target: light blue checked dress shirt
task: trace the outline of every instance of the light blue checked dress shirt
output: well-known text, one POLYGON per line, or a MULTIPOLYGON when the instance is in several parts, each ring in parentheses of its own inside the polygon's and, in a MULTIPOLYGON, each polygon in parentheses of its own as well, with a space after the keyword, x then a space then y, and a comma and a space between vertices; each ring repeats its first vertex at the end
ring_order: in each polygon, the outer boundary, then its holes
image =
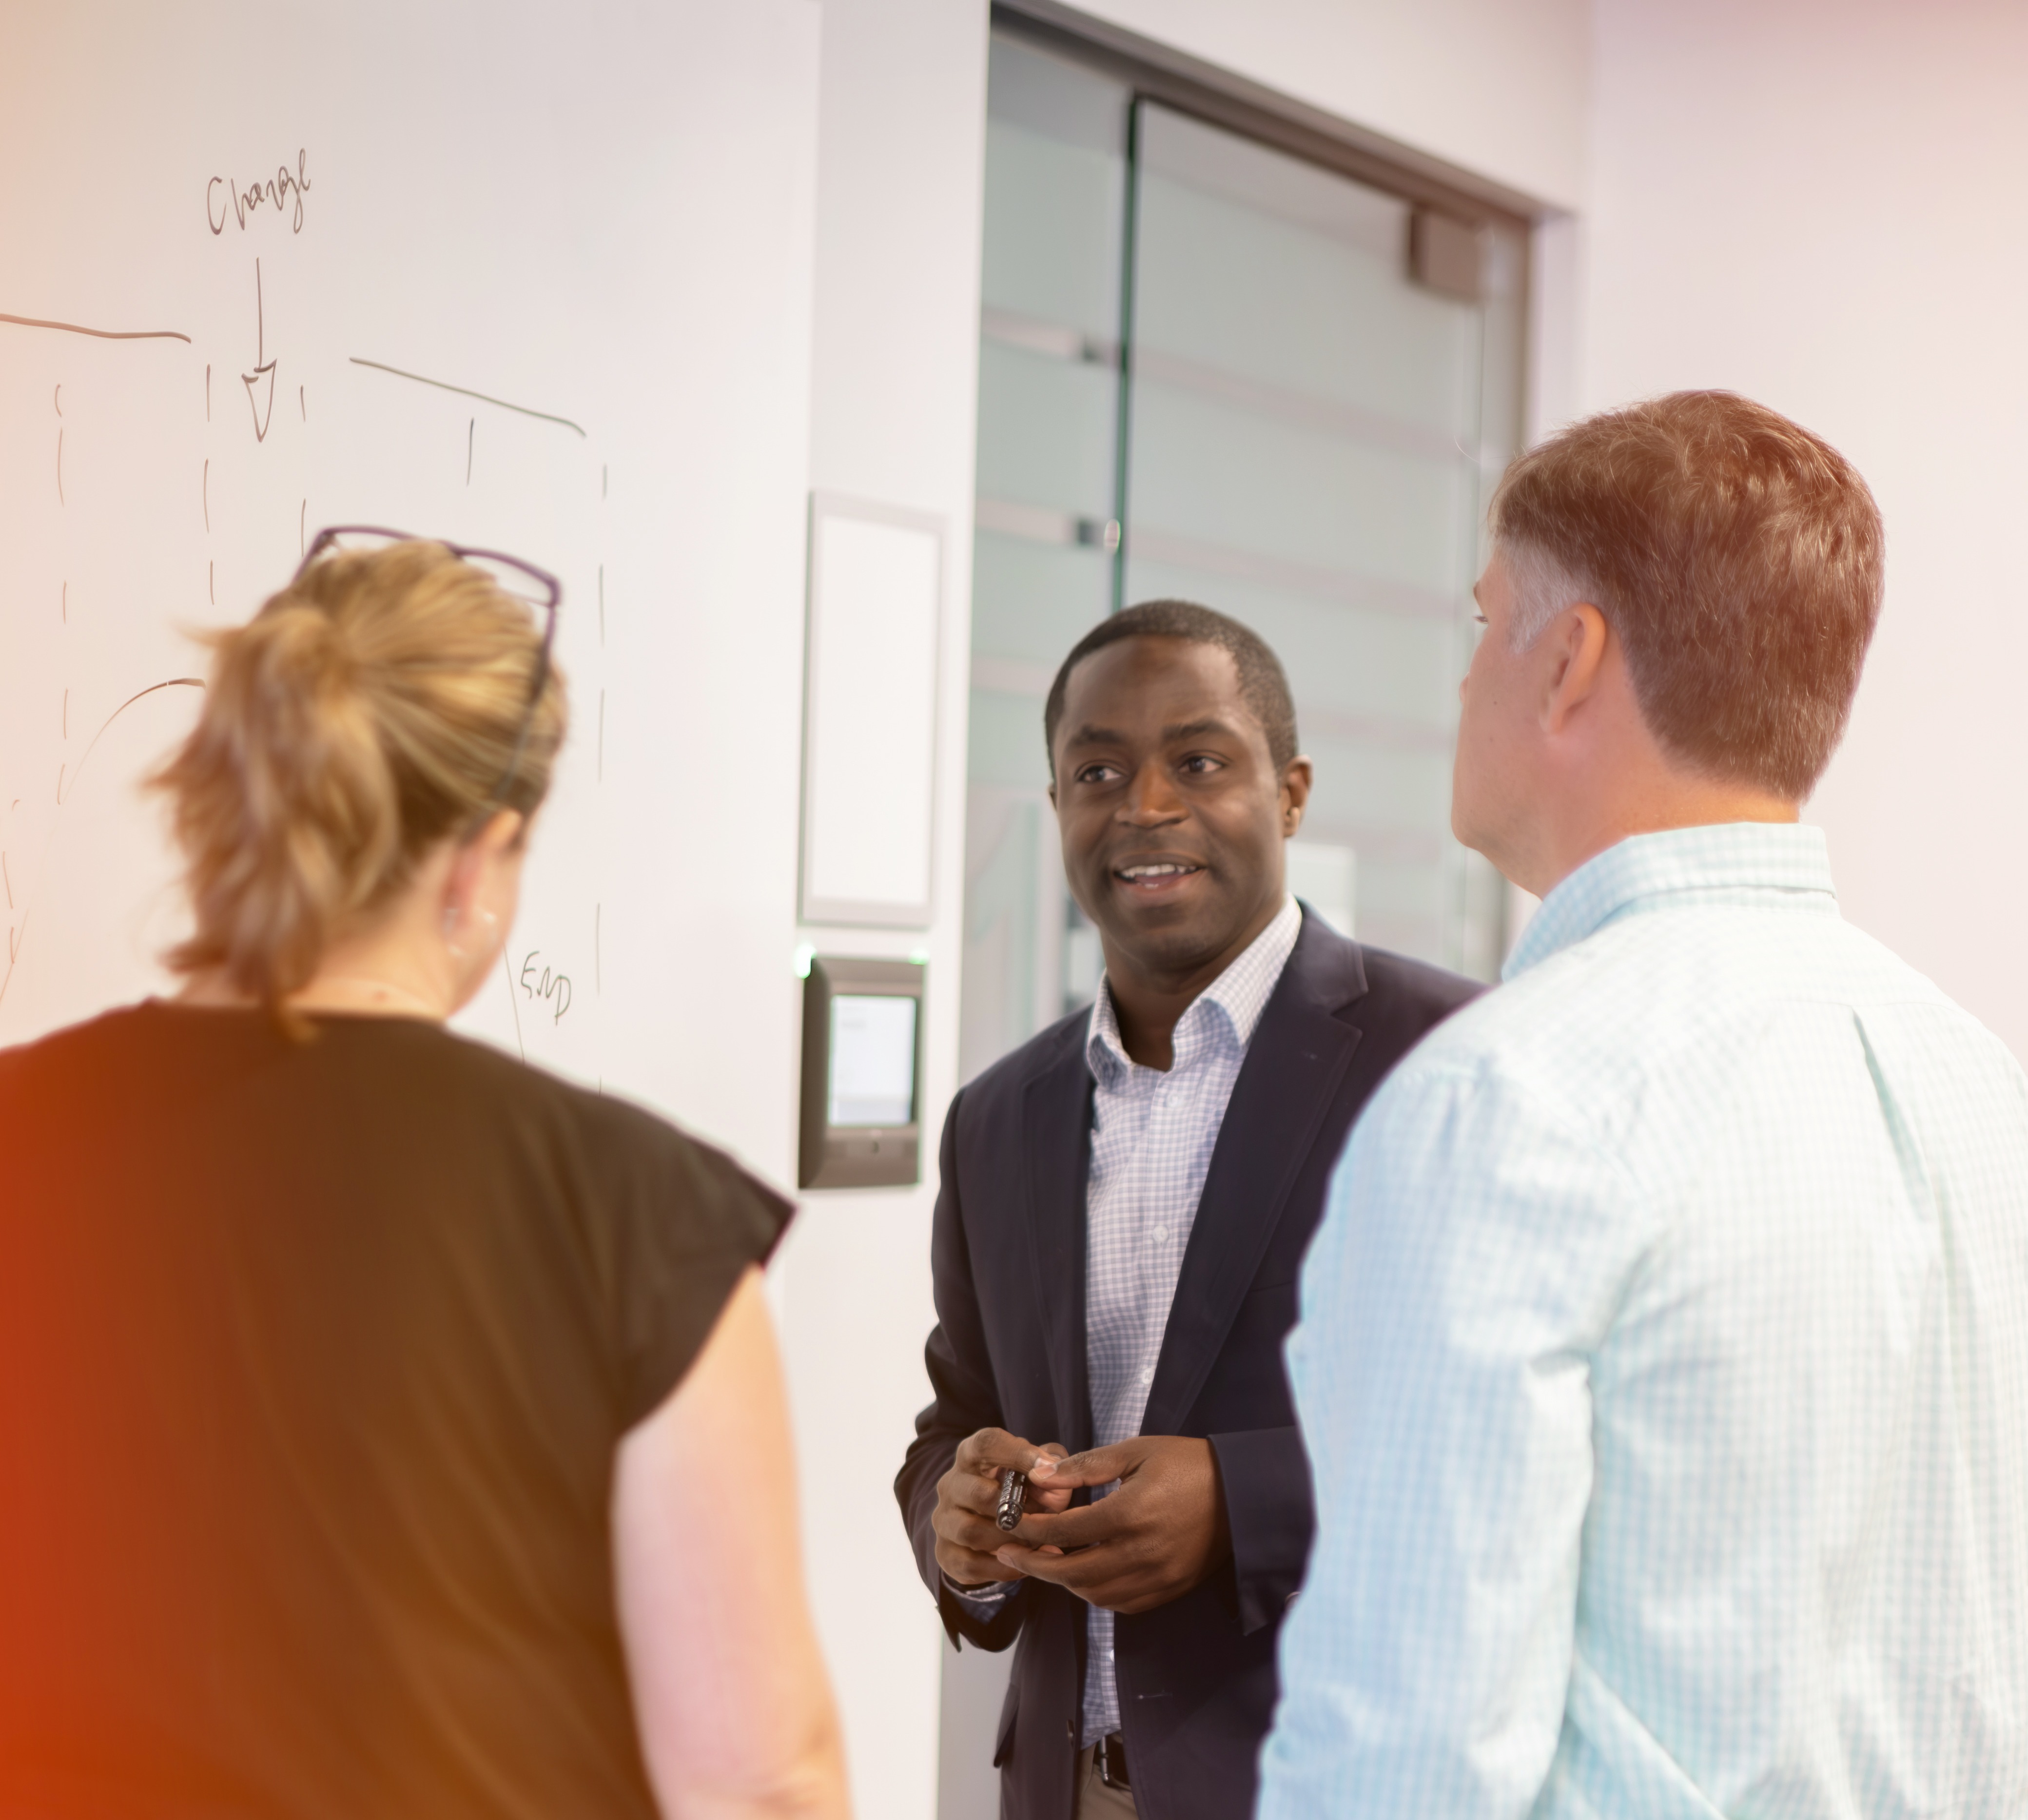
POLYGON ((1402 1064, 1355 1127, 1308 1261, 1287 1358, 1315 1473, 1319 1525, 1307 1583, 1281 1639, 1282 1702, 1263 1759, 1262 1820, 1359 1815, 1634 1820, 1929 1815, 2006 1820, 2028 1813, 2028 1082, 1997 1039, 1839 915, 1819 830, 1740 824, 1640 836, 1600 855, 1551 892, 1508 965, 1504 986, 1454 1015, 1402 1064))
MULTIPOLYGON (((1250 1041, 1301 932, 1301 912, 1291 897, 1264 930, 1186 1010, 1173 1031, 1171 1067, 1164 1072, 1134 1064, 1124 1050, 1108 986, 1101 986, 1093 1010, 1086 1052, 1095 1085, 1086 1209, 1086 1353, 1094 1446, 1107 1446, 1138 1436, 1184 1255, 1221 1125, 1250 1041)), ((1087 1614, 1087 1666, 1082 1703, 1082 1744, 1088 1747, 1120 1726, 1113 1648, 1115 1614, 1093 1607, 1087 1614)))
MULTIPOLYGON (((1183 1258, 1220 1128, 1249 1045, 1301 933, 1301 909, 1291 897, 1267 927, 1186 1010, 1173 1031, 1171 1067, 1165 1072, 1135 1064, 1124 1051, 1108 987, 1101 982, 1088 1026, 1086 1060, 1095 1081, 1086 1204, 1086 1353, 1094 1446, 1111 1445, 1138 1436, 1183 1258)), ((1112 1612, 1090 1608, 1081 1748, 1119 1729, 1112 1612)), ((961 1594, 986 1616, 1012 1588, 961 1594)), ((1094 1500, 1114 1487, 1094 1488, 1094 1500)))

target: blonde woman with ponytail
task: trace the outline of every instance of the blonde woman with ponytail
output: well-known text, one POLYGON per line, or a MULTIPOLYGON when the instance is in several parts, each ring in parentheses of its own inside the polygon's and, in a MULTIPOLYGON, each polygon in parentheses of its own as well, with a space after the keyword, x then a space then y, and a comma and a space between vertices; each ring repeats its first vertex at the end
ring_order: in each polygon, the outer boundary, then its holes
POLYGON ((463 1817, 842 1820, 847 1811, 837 1723, 803 1600, 784 1396, 757 1274, 790 1209, 727 1160, 641 1111, 534 1071, 443 1027, 490 975, 514 917, 526 845, 566 730, 564 682, 550 661, 556 586, 513 560, 383 534, 325 533, 293 582, 245 626, 220 634, 201 723, 158 777, 186 859, 194 930, 171 957, 185 988, 0 1056, 0 1811, 87 1816, 463 1817))

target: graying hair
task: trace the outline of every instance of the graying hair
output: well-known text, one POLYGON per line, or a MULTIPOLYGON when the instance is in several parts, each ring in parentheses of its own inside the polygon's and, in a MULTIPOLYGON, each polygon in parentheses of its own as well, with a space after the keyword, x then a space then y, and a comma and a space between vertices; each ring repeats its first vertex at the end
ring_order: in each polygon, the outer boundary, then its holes
POLYGON ((1509 649, 1517 654, 1531 647, 1558 614, 1572 605, 1587 601, 1597 605, 1597 590, 1593 583, 1568 570, 1551 554, 1533 545, 1515 540, 1498 539, 1495 542, 1512 584, 1514 605, 1508 632, 1509 649))

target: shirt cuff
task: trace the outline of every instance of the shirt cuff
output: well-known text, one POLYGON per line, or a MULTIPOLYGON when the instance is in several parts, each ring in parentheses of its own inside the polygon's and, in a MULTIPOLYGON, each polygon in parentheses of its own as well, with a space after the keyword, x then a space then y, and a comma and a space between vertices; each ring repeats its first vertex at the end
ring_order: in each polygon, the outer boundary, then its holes
POLYGON ((975 1616, 987 1619, 997 1613, 1005 1601, 1020 1585, 1020 1581, 994 1582, 979 1588, 968 1588, 957 1582, 946 1573, 942 1575, 945 1587, 975 1616))

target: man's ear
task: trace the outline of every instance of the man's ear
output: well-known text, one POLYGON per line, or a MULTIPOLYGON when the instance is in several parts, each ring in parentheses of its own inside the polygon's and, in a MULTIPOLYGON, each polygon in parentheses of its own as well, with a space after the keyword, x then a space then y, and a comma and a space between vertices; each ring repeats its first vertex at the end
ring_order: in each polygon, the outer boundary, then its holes
POLYGON ((1580 601, 1567 609, 1544 634, 1538 644, 1549 663, 1542 682, 1541 724, 1545 733, 1558 734, 1595 693, 1610 641, 1610 630, 1601 612, 1594 604, 1580 601))
POLYGON ((1283 769, 1279 790, 1283 838, 1293 838, 1299 829, 1314 781, 1313 764, 1307 756, 1297 756, 1283 769))

